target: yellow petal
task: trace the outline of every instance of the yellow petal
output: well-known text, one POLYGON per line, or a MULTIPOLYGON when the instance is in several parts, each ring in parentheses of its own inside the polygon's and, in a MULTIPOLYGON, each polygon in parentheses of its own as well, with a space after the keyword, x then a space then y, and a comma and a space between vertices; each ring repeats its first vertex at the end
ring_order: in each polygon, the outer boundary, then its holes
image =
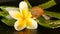
POLYGON ((15 19, 19 19, 23 17, 22 16, 20 13, 17 8, 9 7, 6 8, 6 9, 10 15, 11 16, 15 19))
POLYGON ((37 27, 37 22, 35 20, 31 19, 27 19, 27 29, 36 29, 37 27))
POLYGON ((26 2, 24 1, 22 1, 22 3, 21 1, 19 5, 20 13, 22 13, 24 17, 26 17, 28 13, 28 6, 26 2))
POLYGON ((29 12, 26 18, 31 18, 32 17, 31 12, 29 12))
POLYGON ((19 20, 15 22, 14 26, 17 31, 23 30, 26 26, 26 22, 27 21, 19 20))

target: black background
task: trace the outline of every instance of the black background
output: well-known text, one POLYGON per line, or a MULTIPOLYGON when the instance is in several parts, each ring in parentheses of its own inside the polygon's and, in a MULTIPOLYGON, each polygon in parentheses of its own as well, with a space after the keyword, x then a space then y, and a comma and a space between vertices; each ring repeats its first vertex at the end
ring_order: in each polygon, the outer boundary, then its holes
MULTIPOLYGON (((38 29, 36 30, 30 30, 31 32, 29 33, 34 34, 60 34, 60 28, 54 29, 46 28, 42 26, 39 25, 38 29)), ((16 34, 20 32, 14 31, 16 30, 12 27, 10 27, 6 25, 0 21, 0 34, 16 34)), ((16 0, 18 1, 14 0, 12 1, 4 1, 6 2, 2 1, 2 3, 0 0, 0 6, 7 6, 5 5, 10 6, 17 6, 18 7, 20 1, 23 1, 21 0, 16 0)), ((47 10, 58 12, 60 12, 60 1, 58 0, 56 0, 57 5, 54 6, 50 8, 46 9, 47 10)), ((50 1, 48 0, 29 0, 32 6, 33 6, 44 3, 45 2, 50 1)), ((25 31, 24 29, 23 31, 25 31)), ((25 33, 27 34, 27 32, 25 33)), ((0 17, 0 19, 1 19, 1 18, 0 17)))

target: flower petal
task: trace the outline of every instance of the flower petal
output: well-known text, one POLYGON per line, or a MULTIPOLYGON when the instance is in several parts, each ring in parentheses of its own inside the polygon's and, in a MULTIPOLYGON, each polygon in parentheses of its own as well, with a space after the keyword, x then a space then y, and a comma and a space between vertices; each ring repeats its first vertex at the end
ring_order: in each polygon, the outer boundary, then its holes
POLYGON ((36 29, 37 27, 38 26, 36 21, 32 19, 28 19, 27 22, 27 28, 30 29, 36 29))
POLYGON ((26 18, 31 18, 32 17, 31 12, 28 12, 28 14, 26 18))
POLYGON ((21 1, 19 5, 20 13, 22 13, 24 17, 26 17, 28 13, 28 6, 26 2, 24 1, 22 1, 22 3, 21 1))
POLYGON ((26 22, 22 20, 19 20, 15 22, 14 26, 17 31, 23 30, 26 26, 26 22))
POLYGON ((6 10, 9 11, 13 10, 14 11, 18 11, 20 10, 16 7, 6 7, 6 10))
POLYGON ((18 8, 13 8, 10 7, 6 8, 6 9, 10 15, 11 16, 15 19, 23 18, 22 17, 22 16, 18 10, 16 9, 18 8))

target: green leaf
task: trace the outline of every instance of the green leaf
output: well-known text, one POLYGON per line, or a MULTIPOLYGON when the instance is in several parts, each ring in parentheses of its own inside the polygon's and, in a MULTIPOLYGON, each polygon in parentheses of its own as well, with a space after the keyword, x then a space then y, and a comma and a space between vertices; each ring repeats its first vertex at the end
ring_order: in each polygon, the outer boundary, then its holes
POLYGON ((7 12, 1 12, 2 19, 1 20, 2 22, 9 26, 13 26, 16 20, 11 17, 7 12))
POLYGON ((60 19, 60 13, 56 12, 49 11, 45 11, 45 14, 49 16, 54 17, 60 19))
POLYGON ((49 21, 45 20, 43 17, 41 17, 35 20, 38 22, 38 24, 45 27, 48 27, 51 28, 49 25, 49 24, 47 24, 49 21), (47 22, 47 23, 46 23, 47 22))
POLYGON ((39 25, 50 28, 52 28, 52 29, 60 27, 60 20, 46 20, 42 17, 39 18, 35 20, 37 21, 39 25))
POLYGON ((55 5, 56 5, 56 4, 55 0, 51 0, 47 2, 39 5, 42 9, 47 9, 55 5))
POLYGON ((2 12, 1 16, 3 17, 1 20, 2 22, 9 26, 13 26, 15 21, 17 21, 11 17, 7 12, 2 12))
POLYGON ((13 7, 13 6, 0 6, 0 9, 2 9, 2 10, 7 12, 6 8, 10 7, 10 8, 15 8, 16 10, 19 10, 19 8, 18 7, 13 7), (17 9, 16 8, 17 8, 17 9))
POLYGON ((0 17, 2 13, 1 12, 0 10, 0 17))
POLYGON ((10 15, 6 12, 1 12, 1 14, 0 12, 1 16, 6 18, 7 15, 10 15))
POLYGON ((1 9, 5 11, 6 6, 0 6, 0 10, 1 9))
MULTIPOLYGON (((3 23, 5 23, 6 25, 8 25, 8 26, 13 26, 16 20, 11 17, 7 11, 6 8, 7 8, 7 6, 0 6, 1 9, 4 11, 0 12, 1 16, 3 17, 1 20, 3 23)), ((18 10, 19 11, 19 9, 12 9, 12 10, 18 10)), ((11 7, 11 8, 17 8, 17 7, 11 7)), ((8 6, 9 7, 9 6, 8 6)))
POLYGON ((9 26, 13 26, 16 20, 11 17, 8 13, 4 12, 3 11, 1 15, 3 18, 1 20, 2 22, 9 26))
POLYGON ((9 26, 14 26, 14 24, 16 20, 14 19, 10 19, 4 18, 0 20, 2 21, 2 22, 9 26))
MULTIPOLYGON (((42 4, 36 5, 39 6, 43 9, 47 9, 55 5, 56 5, 56 4, 55 0, 51 0, 47 2, 42 4)), ((32 7, 28 0, 23 0, 26 1, 29 7, 29 8, 33 8, 32 7)))

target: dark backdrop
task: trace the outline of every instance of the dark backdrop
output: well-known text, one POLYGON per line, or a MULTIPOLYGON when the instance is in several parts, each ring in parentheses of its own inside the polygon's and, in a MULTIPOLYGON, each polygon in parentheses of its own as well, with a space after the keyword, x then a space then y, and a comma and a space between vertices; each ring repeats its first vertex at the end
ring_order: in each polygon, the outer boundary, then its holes
MULTIPOLYGON (((46 28, 39 25, 39 28, 36 30, 31 31, 34 32, 31 34, 35 34, 33 33, 38 34, 60 34, 60 28, 54 29, 46 28)), ((19 32, 15 31, 13 27, 10 27, 6 25, 0 21, 0 34, 11 34, 15 33, 15 34, 19 32)), ((18 5, 21 0, 5 0, 7 1, 3 0, 3 1, 0 0, 0 6, 6 5, 9 6, 17 6, 18 8, 18 5)), ((60 0, 55 0, 57 4, 57 5, 54 6, 48 9, 45 10, 56 11, 54 12, 59 11, 60 13, 60 0)), ((39 1, 35 0, 29 0, 29 2, 30 2, 32 6, 44 3, 44 2, 48 2, 50 0, 37 0, 39 1)), ((0 17, 0 19, 1 19, 1 18, 0 17)), ((26 33, 27 33, 27 32, 26 31, 26 33)))

